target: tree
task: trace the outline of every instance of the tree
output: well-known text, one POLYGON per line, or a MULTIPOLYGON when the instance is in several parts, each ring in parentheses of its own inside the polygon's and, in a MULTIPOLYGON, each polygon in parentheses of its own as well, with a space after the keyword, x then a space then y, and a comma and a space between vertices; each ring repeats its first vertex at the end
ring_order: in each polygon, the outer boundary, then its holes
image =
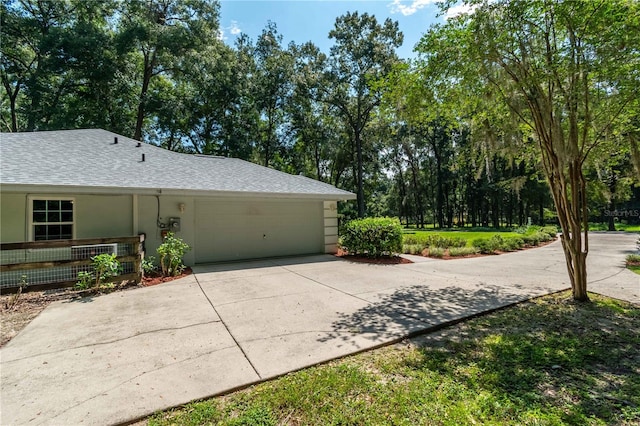
POLYGON ((324 101, 334 106, 348 125, 354 146, 357 201, 359 218, 365 216, 365 199, 363 175, 364 171, 363 150, 364 144, 363 137, 366 126, 370 122, 373 111, 380 103, 382 91, 373 84, 384 77, 398 60, 394 50, 402 44, 403 36, 398 27, 398 23, 387 19, 381 26, 374 16, 355 12, 337 18, 334 29, 329 33, 329 37, 335 40, 335 44, 331 49, 326 75, 326 89, 322 94, 324 101))
POLYGON ((262 163, 266 167, 272 162, 278 151, 283 145, 283 127, 287 121, 286 115, 293 88, 294 57, 290 50, 282 48, 282 36, 278 33, 276 24, 270 21, 258 39, 254 51, 255 62, 254 87, 254 101, 260 115, 259 148, 262 163))
POLYGON ((183 71, 184 57, 191 55, 198 55, 199 50, 207 46, 210 40, 216 39, 218 27, 218 3, 214 0, 127 0, 121 9, 120 27, 117 41, 120 54, 125 55, 137 50, 137 54, 130 57, 138 64, 139 94, 133 138, 141 141, 143 127, 148 114, 150 86, 154 80, 160 76, 177 76, 183 71))
POLYGON ((524 131, 531 130, 552 195, 562 230, 561 238, 574 297, 577 301, 588 301, 586 259, 588 252, 588 218, 586 184, 583 167, 590 152, 599 143, 618 117, 638 95, 638 70, 640 66, 640 28, 638 3, 623 0, 581 1, 517 0, 493 1, 466 1, 474 10, 433 29, 424 38, 420 48, 429 63, 453 63, 454 73, 449 75, 448 82, 453 85, 464 79, 479 81, 487 88, 482 94, 506 105, 517 118, 524 131))

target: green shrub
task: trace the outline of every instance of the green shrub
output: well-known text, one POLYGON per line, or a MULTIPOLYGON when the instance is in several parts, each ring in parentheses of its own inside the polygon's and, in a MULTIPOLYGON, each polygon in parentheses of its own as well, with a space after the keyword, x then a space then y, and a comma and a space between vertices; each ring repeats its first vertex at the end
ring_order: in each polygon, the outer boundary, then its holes
POLYGON ((93 286, 97 287, 105 284, 110 278, 120 275, 123 269, 115 253, 105 253, 91 257, 93 272, 85 271, 78 272, 76 288, 83 289, 87 289, 93 286))
POLYGON ((453 257, 456 257, 472 255, 476 254, 480 251, 475 247, 451 247, 449 250, 449 255, 453 257))
POLYGON ((477 249, 480 253, 485 254, 489 254, 494 252, 490 248, 489 238, 478 238, 473 240, 472 241, 472 246, 477 249))
POLYGON ((406 254, 419 255, 421 255, 423 251, 426 247, 420 244, 405 244, 404 243, 402 252, 406 254))
POLYGON ((540 231, 542 232, 538 233, 540 234, 540 239, 542 242, 546 242, 551 241, 555 239, 555 236, 553 236, 545 232, 540 231))
POLYGON ((519 237, 508 237, 510 238, 505 238, 504 241, 503 245, 501 249, 505 251, 515 251, 520 249, 524 246, 524 242, 523 238, 519 237))
POLYGON ((500 235, 498 234, 494 234, 489 240, 490 247, 493 252, 497 251, 498 250, 504 250, 505 246, 505 239, 500 235))
POLYGON ((445 250, 444 248, 440 247, 430 247, 429 250, 429 254, 428 252, 429 257, 441 258, 444 256, 445 250))
POLYGON ((408 245, 415 245, 422 244, 424 240, 424 238, 420 238, 420 235, 414 234, 404 234, 403 237, 403 244, 408 245))
POLYGON ((629 264, 640 264, 640 254, 630 254, 626 256, 626 263, 629 264))
POLYGON ((184 270, 183 257, 186 252, 190 250, 190 246, 181 239, 175 237, 173 233, 169 232, 165 238, 162 244, 158 247, 157 252, 160 257, 160 265, 163 275, 168 276, 175 276, 180 274, 184 270))
POLYGON ((540 232, 547 234, 553 239, 557 236, 558 232, 558 228, 554 225, 549 225, 542 227, 540 230, 540 232))
POLYGON ((460 247, 464 247, 467 243, 466 239, 459 237, 449 237, 436 233, 423 233, 419 234, 405 234, 403 237, 403 244, 420 244, 426 247, 439 247, 443 248, 460 247))
POLYGON ((78 280, 75 285, 76 289, 84 290, 89 288, 93 286, 94 280, 93 282, 94 277, 92 272, 86 271, 80 271, 77 275, 77 280, 78 280))
POLYGON ((536 232, 536 233, 528 235, 524 235, 522 238, 526 246, 538 246, 541 240, 540 238, 540 234, 536 232))
POLYGON ((345 225, 344 230, 339 243, 342 249, 351 254, 365 254, 369 256, 376 257, 384 255, 392 255, 401 252, 403 240, 401 224, 397 218, 379 217, 381 218, 369 218, 352 220, 345 225))
POLYGON ((145 275, 148 275, 154 273, 157 269, 157 265, 156 267, 155 260, 156 260, 154 256, 147 256, 142 260, 141 267, 145 275))

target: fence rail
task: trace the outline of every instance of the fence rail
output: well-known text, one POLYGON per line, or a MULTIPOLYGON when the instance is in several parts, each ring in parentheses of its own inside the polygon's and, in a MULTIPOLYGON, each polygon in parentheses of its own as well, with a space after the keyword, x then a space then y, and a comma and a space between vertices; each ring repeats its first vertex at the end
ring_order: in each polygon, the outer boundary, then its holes
POLYGON ((132 280, 140 283, 142 276, 141 264, 144 254, 143 249, 144 235, 130 237, 81 239, 8 243, 0 244, 0 292, 5 293, 16 292, 24 280, 28 285, 25 291, 43 290, 47 289, 67 287, 74 285, 77 281, 77 274, 81 271, 90 271, 93 263, 91 257, 103 253, 115 253, 117 259, 123 267, 123 273, 116 278, 120 280, 132 280))

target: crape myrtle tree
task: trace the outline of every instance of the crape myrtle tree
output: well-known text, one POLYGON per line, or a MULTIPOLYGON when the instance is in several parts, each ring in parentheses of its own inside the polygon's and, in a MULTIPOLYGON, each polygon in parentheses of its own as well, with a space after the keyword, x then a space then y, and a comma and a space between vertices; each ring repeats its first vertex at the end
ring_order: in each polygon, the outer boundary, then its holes
POLYGON ((640 3, 625 0, 565 1, 535 0, 489 1, 465 1, 472 11, 431 29, 425 36, 418 48, 425 56, 427 66, 448 61, 447 80, 452 87, 464 86, 467 80, 486 87, 479 95, 493 97, 494 101, 506 105, 517 118, 523 132, 531 132, 529 140, 537 146, 539 157, 552 194, 562 232, 561 239, 575 300, 588 302, 586 260, 589 248, 588 237, 587 185, 583 170, 587 158, 639 95, 640 43, 640 3))

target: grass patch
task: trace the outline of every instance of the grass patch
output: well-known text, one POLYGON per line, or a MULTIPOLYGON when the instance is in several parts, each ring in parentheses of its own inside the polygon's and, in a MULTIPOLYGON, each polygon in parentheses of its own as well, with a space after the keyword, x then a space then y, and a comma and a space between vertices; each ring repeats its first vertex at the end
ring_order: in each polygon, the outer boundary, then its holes
POLYGON ((631 254, 626 256, 626 268, 637 274, 640 274, 640 254, 631 254))
MULTIPOLYGON (((615 231, 622 231, 636 233, 640 233, 640 224, 629 224, 617 222, 615 224, 615 231)), ((608 223, 604 222, 603 223, 599 223, 589 222, 589 231, 608 231, 608 223)))
POLYGON ((636 425, 640 420, 640 307, 592 294, 592 304, 577 304, 571 301, 569 292, 545 297, 408 341, 300 371, 227 396, 191 404, 179 409, 156 414, 148 420, 150 425, 249 424, 423 424, 432 422, 445 425, 474 424, 507 424, 636 425))

